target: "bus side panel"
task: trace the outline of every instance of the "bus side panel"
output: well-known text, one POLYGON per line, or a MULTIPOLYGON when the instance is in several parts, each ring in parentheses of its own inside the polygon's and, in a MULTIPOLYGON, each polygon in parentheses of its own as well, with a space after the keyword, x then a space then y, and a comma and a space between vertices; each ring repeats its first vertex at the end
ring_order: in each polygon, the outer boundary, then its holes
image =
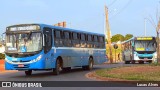
POLYGON ((61 48, 57 49, 56 48, 56 53, 57 55, 55 57, 61 56, 63 60, 63 67, 70 67, 77 66, 81 66, 81 57, 80 57, 82 54, 82 50, 80 49, 63 48, 59 49, 61 48))
POLYGON ((107 61, 106 56, 105 58, 106 53, 105 55, 106 51, 104 50, 95 50, 94 53, 93 58, 94 56, 94 64, 101 64, 107 61))
POLYGON ((44 59, 45 63, 45 69, 50 69, 55 68, 55 62, 56 64, 55 60, 56 61, 54 57, 54 52, 52 48, 48 53, 44 54, 45 55, 44 59))
POLYGON ((90 50, 86 48, 83 48, 81 55, 81 60, 82 66, 84 66, 88 65, 89 57, 90 56, 89 53, 90 50))

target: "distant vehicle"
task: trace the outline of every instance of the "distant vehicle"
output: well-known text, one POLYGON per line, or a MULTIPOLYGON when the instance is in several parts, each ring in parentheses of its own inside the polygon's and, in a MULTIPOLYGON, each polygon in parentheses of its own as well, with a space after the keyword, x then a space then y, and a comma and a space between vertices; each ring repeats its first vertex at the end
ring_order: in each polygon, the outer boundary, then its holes
POLYGON ((126 41, 122 43, 123 51, 122 49, 122 54, 123 60, 124 60, 126 64, 138 62, 142 64, 142 63, 146 62, 153 63, 151 62, 155 62, 157 61, 157 57, 156 46, 157 48, 156 38, 154 37, 133 37, 135 38, 131 38, 131 39, 126 41))
POLYGON ((57 75, 59 74, 61 70, 70 70, 72 66, 73 67, 81 67, 84 69, 92 70, 94 64, 101 64, 107 61, 106 55, 105 40, 105 35, 101 34, 94 33, 71 29, 54 26, 42 24, 19 24, 21 25, 16 25, 10 26, 6 28, 6 50, 5 52, 6 56, 5 61, 6 59, 5 66, 6 70, 14 70, 25 71, 26 76, 27 75, 31 75, 33 70, 53 70, 53 73, 57 75))

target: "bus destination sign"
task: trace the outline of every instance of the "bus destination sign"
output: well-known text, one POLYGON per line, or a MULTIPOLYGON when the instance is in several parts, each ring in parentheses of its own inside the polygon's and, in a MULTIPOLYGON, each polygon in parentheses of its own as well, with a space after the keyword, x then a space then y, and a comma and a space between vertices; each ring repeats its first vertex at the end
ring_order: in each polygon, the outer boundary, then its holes
POLYGON ((153 38, 151 37, 137 37, 136 40, 153 40, 153 38))
POLYGON ((12 26, 7 28, 7 30, 12 31, 17 31, 30 30, 40 30, 40 26, 38 25, 28 25, 24 26, 12 26))

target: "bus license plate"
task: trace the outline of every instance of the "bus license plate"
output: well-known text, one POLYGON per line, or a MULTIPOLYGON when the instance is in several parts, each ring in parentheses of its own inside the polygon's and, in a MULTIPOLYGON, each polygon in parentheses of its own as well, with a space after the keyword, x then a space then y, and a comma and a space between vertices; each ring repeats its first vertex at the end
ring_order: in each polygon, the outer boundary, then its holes
POLYGON ((18 65, 18 67, 25 67, 23 66, 25 65, 22 64, 18 65))

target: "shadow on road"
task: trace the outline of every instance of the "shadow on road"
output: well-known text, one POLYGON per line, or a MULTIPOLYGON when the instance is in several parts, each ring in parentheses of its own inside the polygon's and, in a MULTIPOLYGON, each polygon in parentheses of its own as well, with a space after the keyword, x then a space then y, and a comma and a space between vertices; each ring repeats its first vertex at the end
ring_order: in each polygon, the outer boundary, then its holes
POLYGON ((34 81, 34 78, 40 80, 37 78, 41 78, 39 79, 44 78, 52 77, 59 78, 70 77, 74 76, 78 77, 80 76, 84 76, 86 73, 100 69, 110 68, 119 67, 127 66, 131 66, 140 65, 138 64, 126 64, 120 63, 118 64, 109 64, 95 65, 93 69, 94 70, 88 71, 89 70, 84 70, 81 68, 79 68, 81 67, 72 69, 69 71, 63 71, 58 75, 54 75, 51 70, 49 71, 33 71, 31 76, 26 76, 24 72, 25 71, 21 71, 13 73, 7 73, 3 75, 0 76, 4 77, 6 74, 6 77, 12 79, 17 78, 18 80, 25 79, 31 79, 32 81, 32 77, 34 81))
POLYGON ((74 74, 79 73, 87 73, 98 69, 102 69, 101 68, 95 67, 96 68, 92 68, 94 69, 90 71, 88 70, 84 70, 81 68, 76 68, 72 69, 69 71, 60 71, 62 72, 58 75, 54 75, 52 71, 53 70, 47 71, 33 71, 32 75, 30 76, 26 76, 24 72, 22 71, 17 73, 19 73, 17 76, 17 74, 14 76, 9 77, 12 78, 38 78, 42 77, 40 78, 45 77, 53 77, 51 76, 56 77, 66 75, 74 74))

